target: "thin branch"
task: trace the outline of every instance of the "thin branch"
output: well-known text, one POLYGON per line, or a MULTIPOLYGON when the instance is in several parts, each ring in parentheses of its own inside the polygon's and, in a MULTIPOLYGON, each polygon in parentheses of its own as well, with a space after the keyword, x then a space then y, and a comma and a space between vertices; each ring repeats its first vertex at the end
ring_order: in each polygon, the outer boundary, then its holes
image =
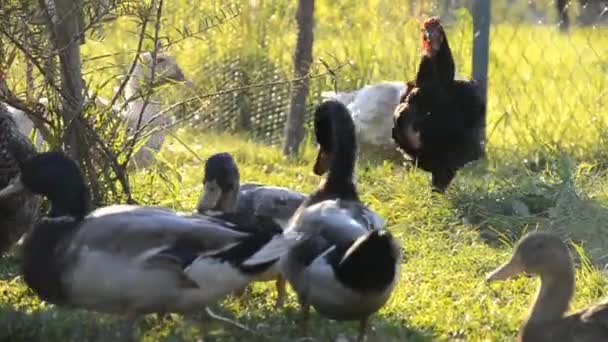
MULTIPOLYGON (((155 46, 152 52, 152 63, 150 73, 150 79, 148 84, 153 85, 156 71, 157 61, 157 56, 159 48, 158 42, 162 16, 163 0, 158 0, 158 2, 156 14, 156 18, 154 34, 154 42, 155 46)), ((143 115, 146 108, 149 103, 151 92, 148 92, 145 97, 143 105, 138 115, 138 119, 135 127, 135 131, 134 138, 127 148, 127 155, 123 166, 126 166, 130 159, 133 154, 134 150, 135 143, 140 132, 140 128, 143 115)))
MULTIPOLYGON (((322 73, 312 75, 308 75, 301 77, 288 80, 254 84, 232 88, 204 95, 192 97, 176 103, 157 113, 148 123, 141 127, 142 130, 146 128, 155 119, 180 106, 199 100, 225 95, 250 89, 283 85, 287 85, 293 83, 300 82, 305 79, 311 80, 325 77, 342 69, 347 66, 351 65, 348 61, 333 68, 328 69, 322 73)), ((157 132, 166 130, 176 126, 181 123, 186 122, 198 114, 195 112, 184 117, 170 124, 152 129, 139 137, 140 139, 144 139, 157 132)))

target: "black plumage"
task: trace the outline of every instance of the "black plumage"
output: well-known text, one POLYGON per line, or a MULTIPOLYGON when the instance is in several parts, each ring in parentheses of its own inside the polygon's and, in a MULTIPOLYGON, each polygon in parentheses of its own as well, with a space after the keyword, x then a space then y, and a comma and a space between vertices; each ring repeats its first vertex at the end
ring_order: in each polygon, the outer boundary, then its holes
POLYGON ((433 191, 444 192, 455 176, 457 171, 469 162, 479 159, 483 156, 485 143, 483 135, 486 107, 475 81, 454 80, 454 62, 446 36, 437 18, 432 18, 426 21, 422 31, 432 31, 423 35, 424 53, 418 72, 415 87, 402 97, 402 102, 395 111, 393 134, 394 141, 421 169, 431 173, 433 191))

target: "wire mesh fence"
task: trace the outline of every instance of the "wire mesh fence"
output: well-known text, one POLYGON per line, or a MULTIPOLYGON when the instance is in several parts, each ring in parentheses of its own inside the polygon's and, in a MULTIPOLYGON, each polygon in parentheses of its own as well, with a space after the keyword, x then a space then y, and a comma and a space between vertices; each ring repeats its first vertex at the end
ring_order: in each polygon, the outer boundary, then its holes
POLYGON ((488 133, 490 141, 494 140, 502 149, 515 150, 521 146, 539 146, 565 150, 580 155, 590 153, 594 155, 605 140, 606 123, 605 96, 608 52, 606 38, 608 33, 606 12, 608 1, 509 1, 493 3, 492 23, 490 31, 489 88, 488 101, 491 127, 488 133))
MULTIPOLYGON (((197 113, 190 122, 191 126, 203 130, 211 129, 215 131, 246 134, 252 138, 267 144, 276 145, 282 143, 285 124, 290 101, 290 75, 281 68, 277 66, 268 58, 259 56, 235 55, 207 65, 202 69, 208 81, 213 84, 215 89, 231 90, 236 89, 228 94, 211 98, 203 108, 197 109, 197 113)), ((308 98, 307 112, 305 122, 308 127, 312 122, 312 113, 315 105, 320 99, 320 94, 326 81, 311 80, 311 93, 308 98)))
MULTIPOLYGON (((601 152, 601 144, 607 138, 606 97, 608 65, 608 0, 566 2, 552 1, 502 0, 490 2, 491 11, 488 70, 488 113, 487 133, 490 145, 497 151, 528 153, 540 147, 564 148, 578 154, 601 152)), ((369 40, 363 42, 368 46, 358 46, 356 42, 347 43, 339 54, 354 61, 355 68, 339 75, 340 90, 351 90, 390 78, 405 81, 414 77, 419 55, 417 25, 427 15, 440 14, 456 60, 458 73, 468 79, 473 66, 473 51, 478 33, 473 30, 475 1, 424 1, 378 2, 369 15, 375 19, 369 25, 379 24, 377 40, 393 43, 403 40, 403 46, 393 49, 369 40), (386 31, 391 28, 403 27, 399 33, 386 31), (396 10, 411 17, 393 15, 396 10)), ((290 85, 281 85, 248 89, 212 99, 193 126, 232 132, 245 132, 264 143, 277 144, 281 142, 289 103, 290 85)), ((289 61, 269 55, 234 55, 204 66, 202 73, 220 88, 238 88, 249 84, 289 80, 292 71, 289 61)), ((329 50, 337 50, 338 43, 326 41, 341 37, 328 35, 330 23, 320 22, 327 17, 319 16, 316 32, 321 41, 316 49, 322 56, 329 50)), ((320 92, 332 89, 329 79, 314 79, 310 85, 308 127, 313 106, 321 100, 320 92)), ((258 14, 257 22, 263 22, 274 13, 270 10, 258 14)), ((267 31, 263 40, 272 42, 273 32, 267 31)), ((352 22, 352 31, 362 29, 352 22)), ((270 1, 264 5, 271 9, 274 2, 270 1)))

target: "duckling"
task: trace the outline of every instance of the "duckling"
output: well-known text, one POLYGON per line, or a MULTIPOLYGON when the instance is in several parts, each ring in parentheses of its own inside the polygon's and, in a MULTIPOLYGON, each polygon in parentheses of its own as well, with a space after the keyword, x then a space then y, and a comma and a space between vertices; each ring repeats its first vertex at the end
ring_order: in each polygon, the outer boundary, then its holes
POLYGON ((314 115, 315 134, 320 147, 314 169, 315 173, 321 175, 328 171, 327 177, 318 190, 309 196, 294 215, 284 234, 301 237, 299 241, 279 260, 280 268, 297 294, 301 305, 303 319, 302 324, 306 328, 310 305, 327 318, 338 320, 360 320, 359 340, 365 340, 368 318, 385 304, 391 294, 399 275, 401 250, 380 217, 360 202, 354 179, 354 173, 357 149, 354 124, 347 108, 339 101, 329 100, 318 106, 314 115))
MULTIPOLYGON (((7 251, 22 235, 30 229, 35 222, 40 203, 40 199, 36 196, 28 193, 12 196, 0 200, 0 255, 7 251)), ((8 186, 12 180, 19 173, 19 162, 30 157, 36 153, 35 148, 28 138, 19 131, 16 123, 4 105, 0 102, 0 189, 8 186), (11 148, 18 150, 16 154, 11 153, 11 148)))
POLYGON ((22 189, 47 197, 51 205, 50 213, 36 224, 24 242, 23 273, 25 283, 43 300, 58 305, 124 315, 132 319, 147 313, 188 313, 202 309, 226 295, 247 285, 250 281, 273 265, 290 244, 284 243, 281 228, 261 233, 247 234, 235 224, 217 217, 184 215, 166 208, 125 205, 118 205, 100 208, 88 213, 89 193, 82 174, 76 163, 60 152, 48 152, 34 156, 20 165, 20 175, 16 183, 0 191, 0 199, 22 189))
POLYGON ((552 341, 569 342, 604 341, 608 340, 608 300, 569 315, 565 315, 573 295, 575 282, 573 261, 565 244, 556 236, 550 233, 536 232, 526 235, 516 246, 511 260, 504 264, 488 275, 487 281, 504 280, 524 272, 539 276, 541 278, 539 291, 528 318, 519 332, 518 341, 527 342, 532 341, 537 342, 552 341))
MULTIPOLYGON (((204 189, 197 206, 198 213, 211 215, 215 212, 226 213, 234 213, 239 216, 251 220, 258 220, 262 217, 273 220, 282 227, 286 226, 288 221, 306 197, 303 193, 284 188, 251 183, 240 184, 240 175, 238 167, 233 157, 228 153, 216 153, 208 158, 205 164, 203 183, 204 189)), ((276 280, 277 298, 275 306, 282 307, 286 296, 285 282, 277 268, 273 266, 268 272, 260 277, 260 281, 276 280)), ((266 225, 258 224, 255 229, 266 229, 266 225)))

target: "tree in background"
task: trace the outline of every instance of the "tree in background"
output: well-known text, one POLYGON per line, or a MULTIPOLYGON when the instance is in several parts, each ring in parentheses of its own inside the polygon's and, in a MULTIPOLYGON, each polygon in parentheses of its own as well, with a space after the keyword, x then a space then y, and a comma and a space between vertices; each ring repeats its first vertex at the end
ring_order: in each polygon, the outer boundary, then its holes
POLYGON ((309 79, 306 77, 312 63, 313 34, 314 18, 314 0, 299 0, 296 16, 298 33, 297 36, 297 42, 294 55, 294 79, 296 79, 293 85, 289 110, 285 127, 285 140, 283 150, 284 155, 293 155, 297 153, 300 144, 304 136, 304 125, 306 109, 306 100, 309 90, 309 79))

